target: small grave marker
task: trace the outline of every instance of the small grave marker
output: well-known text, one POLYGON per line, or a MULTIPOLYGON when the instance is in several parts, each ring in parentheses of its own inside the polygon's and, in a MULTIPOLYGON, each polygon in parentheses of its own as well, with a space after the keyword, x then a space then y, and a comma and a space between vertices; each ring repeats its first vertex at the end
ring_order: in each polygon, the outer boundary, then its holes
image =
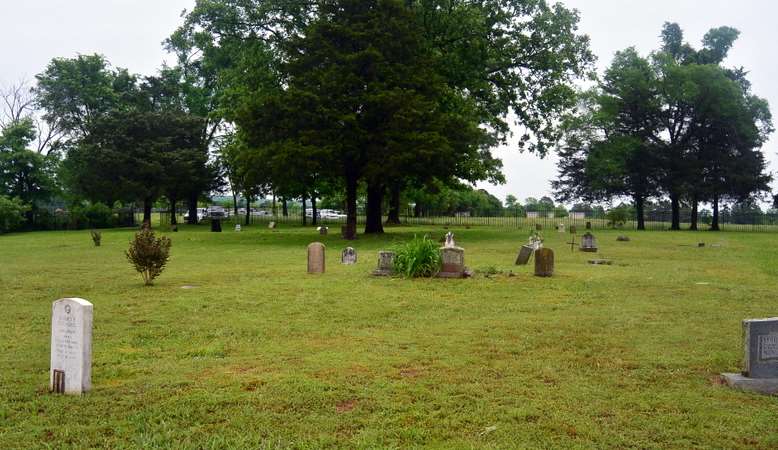
POLYGON ((597 252, 598 250, 596 239, 592 233, 588 232, 581 237, 581 243, 579 249, 584 252, 597 252))
POLYGON ((393 274, 394 260, 395 256, 395 252, 389 251, 378 251, 378 265, 376 270, 372 274, 376 276, 388 276, 393 274))
POLYGON ((93 316, 93 305, 84 299, 76 298, 64 298, 54 302, 52 306, 50 388, 52 392, 79 395, 91 389, 92 326, 93 316))
POLYGON ((328 233, 328 227, 324 226, 319 226, 321 227, 318 227, 319 234, 322 235, 326 236, 328 233))
POLYGON ((441 271, 436 275, 441 278, 461 278, 465 276, 464 257, 464 249, 459 247, 451 246, 453 247, 444 247, 440 249, 442 264, 441 271))
POLYGON ((240 224, 236 224, 235 227, 235 232, 241 232, 242 230, 241 226, 240 224))
POLYGON ((629 242, 630 240, 629 236, 621 235, 617 237, 617 241, 622 242, 629 242))
POLYGON ((342 251, 341 259, 341 263, 345 265, 351 265, 356 264, 357 260, 357 254, 355 249, 351 247, 348 247, 342 251))
POLYGON ((323 243, 315 242, 308 245, 308 261, 307 269, 309 274, 319 274, 325 272, 325 247, 323 243))
POLYGON ((275 221, 271 221, 270 223, 269 221, 268 228, 271 229, 275 229, 276 227, 276 223, 275 221))

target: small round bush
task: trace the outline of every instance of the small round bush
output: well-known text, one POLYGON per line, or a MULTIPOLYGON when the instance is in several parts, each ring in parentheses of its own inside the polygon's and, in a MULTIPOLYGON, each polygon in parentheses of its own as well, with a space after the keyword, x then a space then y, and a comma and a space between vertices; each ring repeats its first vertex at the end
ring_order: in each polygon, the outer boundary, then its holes
POLYGON ((420 238, 416 236, 410 241, 395 247, 394 269, 396 273, 409 278, 422 277, 431 277, 435 275, 440 271, 441 263, 441 258, 438 244, 426 235, 420 238))
POLYGON ((148 228, 144 228, 139 232, 131 242, 129 248, 125 253, 128 260, 142 276, 146 285, 151 285, 153 281, 163 270, 169 258, 171 243, 170 239, 166 237, 157 238, 152 230, 148 228))

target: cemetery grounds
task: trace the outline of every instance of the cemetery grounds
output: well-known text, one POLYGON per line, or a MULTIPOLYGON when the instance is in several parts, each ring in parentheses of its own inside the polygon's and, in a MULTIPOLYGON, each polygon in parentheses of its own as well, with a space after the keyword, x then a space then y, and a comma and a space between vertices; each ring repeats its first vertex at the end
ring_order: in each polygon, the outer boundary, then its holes
POLYGON ((388 228, 385 237, 364 237, 350 244, 334 234, 319 237, 313 228, 282 226, 275 232, 259 226, 210 234, 207 227, 182 227, 179 233, 161 232, 173 238, 172 259, 153 287, 145 287, 124 256, 132 230, 104 230, 101 247, 93 247, 88 231, 28 233, 0 236, 0 301, 4 322, 0 332, 0 448, 155 448, 311 448, 394 447, 496 448, 623 447, 656 448, 778 448, 778 398, 735 391, 720 385, 718 373, 739 371, 742 357, 741 319, 778 316, 778 235, 770 233, 596 231, 600 253, 570 252, 570 235, 545 230, 545 246, 555 250, 557 268, 553 279, 532 277, 532 266, 512 265, 530 231, 488 227, 452 227, 458 245, 465 248, 465 264, 478 272, 474 278, 459 280, 371 277, 378 251, 427 232, 437 240, 447 231, 441 226, 388 228), (94 304, 92 391, 80 397, 48 394, 51 303, 62 297, 83 297, 94 304), (319 240, 327 245, 325 275, 306 275, 306 244, 319 240), (358 250, 357 265, 340 265, 340 251, 349 244, 358 250), (586 264, 593 257, 614 259, 612 267, 586 264), (627 233, 632 242, 616 242, 617 235, 627 233))

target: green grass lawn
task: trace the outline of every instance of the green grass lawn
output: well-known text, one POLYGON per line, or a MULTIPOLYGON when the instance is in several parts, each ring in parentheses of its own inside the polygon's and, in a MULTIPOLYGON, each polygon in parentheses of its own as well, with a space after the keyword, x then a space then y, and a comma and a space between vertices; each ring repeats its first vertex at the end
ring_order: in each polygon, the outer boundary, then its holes
POLYGON ((0 305, 4 314, 0 335, 0 448, 62 447, 294 448, 393 447, 499 448, 618 447, 659 448, 778 448, 778 398, 733 391, 718 384, 718 373, 740 369, 742 318, 778 316, 778 234, 629 232, 632 242, 616 242, 617 232, 597 232, 602 257, 615 259, 614 266, 589 266, 590 254, 569 251, 568 236, 546 231, 546 246, 556 250, 557 276, 549 279, 533 278, 531 266, 512 266, 518 247, 527 240, 528 230, 453 228, 458 244, 466 248, 466 264, 477 271, 492 267, 517 274, 459 280, 413 280, 370 277, 378 250, 426 231, 442 237, 444 228, 390 228, 384 237, 362 237, 353 244, 360 254, 357 266, 339 265, 340 251, 348 244, 335 235, 327 236, 327 273, 306 275, 306 245, 320 238, 313 228, 244 228, 244 232, 209 233, 207 227, 185 228, 174 234, 171 262, 152 288, 144 286, 123 255, 133 232, 126 230, 103 231, 103 247, 93 248, 88 231, 0 235, 0 305), (94 303, 93 391, 79 398, 48 394, 50 314, 54 299, 79 296, 94 303))

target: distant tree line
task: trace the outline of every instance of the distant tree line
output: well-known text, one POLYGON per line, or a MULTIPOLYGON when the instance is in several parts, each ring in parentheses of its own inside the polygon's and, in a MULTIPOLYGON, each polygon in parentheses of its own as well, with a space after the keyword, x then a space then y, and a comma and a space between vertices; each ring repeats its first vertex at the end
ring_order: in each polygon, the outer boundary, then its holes
POLYGON ((745 69, 721 67, 739 32, 729 27, 713 28, 704 36, 702 49, 695 49, 683 41, 683 34, 678 24, 666 23, 662 31, 662 47, 647 58, 639 55, 633 47, 618 52, 596 87, 579 96, 579 113, 567 118, 565 138, 560 150, 559 178, 553 183, 559 201, 581 200, 600 201, 630 196, 635 209, 638 229, 645 229, 646 203, 651 199, 670 199, 671 229, 680 229, 681 208, 690 207, 690 229, 697 230, 700 217, 697 205, 706 201, 713 206, 710 229, 718 230, 721 217, 720 205, 725 201, 751 205, 767 191, 771 180, 761 148, 773 130, 770 111, 766 101, 752 94, 745 69))

